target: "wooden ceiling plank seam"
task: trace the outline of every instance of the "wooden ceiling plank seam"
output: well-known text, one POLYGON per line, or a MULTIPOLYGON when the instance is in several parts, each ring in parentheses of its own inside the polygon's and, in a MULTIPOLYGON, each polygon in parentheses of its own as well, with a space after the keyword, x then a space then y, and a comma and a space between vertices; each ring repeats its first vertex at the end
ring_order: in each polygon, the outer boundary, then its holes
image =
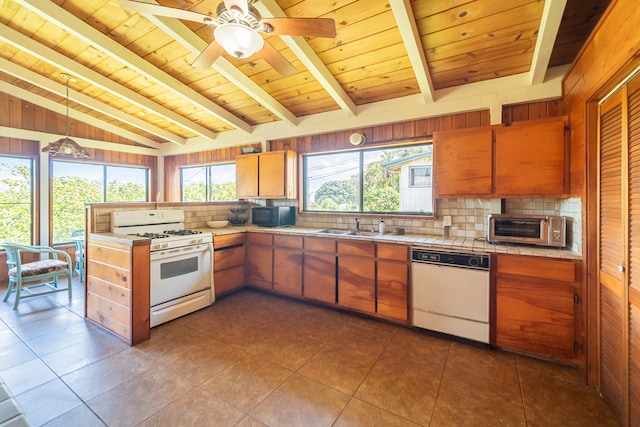
POLYGON ((538 34, 530 71, 530 84, 535 85, 543 82, 548 68, 555 42, 566 5, 567 0, 545 0, 543 13, 538 34))
MULTIPOLYGON (((350 117, 355 117, 357 110, 356 105, 345 90, 330 72, 309 44, 303 37, 297 36, 280 36, 285 43, 300 60, 311 73, 321 84, 342 110, 350 117)), ((263 17, 287 17, 275 0, 262 0, 255 5, 263 17)))
POLYGON ((434 88, 427 62, 424 48, 421 43, 420 36, 413 13, 410 0, 389 0, 390 4, 412 66, 419 88, 426 104, 434 101, 434 88))
MULTIPOLYGON (((134 69, 156 83, 199 106, 225 122, 248 133, 251 133, 251 126, 230 113, 223 108, 210 101, 132 52, 128 49, 121 45, 55 4, 38 0, 14 0, 25 7, 45 18, 54 22, 71 34, 96 47, 134 69)), ((212 132, 208 131, 202 136, 212 137, 212 132)))
MULTIPOLYGON (((258 85, 240 71, 221 55, 213 64, 213 69, 222 75, 233 84, 245 93, 250 96, 283 121, 293 126, 298 125, 298 118, 258 85)), ((176 19, 160 17, 145 14, 144 16, 164 31, 171 35, 181 44, 193 53, 197 55, 207 47, 207 43, 194 33, 186 26, 176 19)))
MULTIPOLYGON (((69 89, 69 100, 104 114, 115 119, 167 140, 180 144, 187 143, 184 139, 145 122, 130 115, 124 113, 119 109, 112 107, 73 89, 69 89)), ((0 70, 8 74, 25 81, 37 87, 62 97, 66 99, 66 85, 55 82, 39 74, 24 68, 0 57, 0 70)), ((127 138, 155 148, 159 148, 156 142, 143 138, 139 135, 135 138, 129 135, 129 131, 126 131, 128 136, 124 136, 127 138)), ((41 99, 45 99, 49 101, 45 96, 35 94, 41 99)), ((99 128, 104 125, 88 123, 99 128)), ((11 85, 17 90, 21 89, 15 85, 11 85)), ((76 112, 89 117, 93 117, 80 112, 76 112)), ((86 121, 85 117, 77 119, 86 121)), ((70 107, 70 116, 72 116, 72 110, 70 107)), ((111 130, 112 133, 118 133, 114 130, 111 130)))
POLYGON ((120 98, 145 110, 149 111, 194 133, 213 140, 216 134, 208 129, 184 119, 183 117, 167 108, 152 102, 143 96, 82 65, 63 55, 8 27, 0 24, 0 40, 19 48, 47 63, 56 67, 103 90, 114 93, 120 98))

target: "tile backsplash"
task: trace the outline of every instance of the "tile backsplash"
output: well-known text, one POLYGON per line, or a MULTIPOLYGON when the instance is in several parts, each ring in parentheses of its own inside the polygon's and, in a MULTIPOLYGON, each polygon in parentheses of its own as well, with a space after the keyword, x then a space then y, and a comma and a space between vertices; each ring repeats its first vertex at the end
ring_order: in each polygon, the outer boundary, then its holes
MULTIPOLYGON (((495 206, 504 206, 503 213, 527 215, 559 215, 567 217, 568 248, 578 253, 582 253, 582 211, 580 198, 558 199, 505 199, 504 205, 497 199, 462 198, 464 199, 438 199, 436 205, 437 214, 435 219, 421 219, 384 217, 387 230, 394 226, 403 227, 408 234, 420 234, 443 235, 447 233, 451 237, 476 238, 485 238, 487 234, 487 215, 492 212, 497 213, 495 206), (443 225, 443 216, 451 216, 451 226, 446 229, 443 225)), ((219 203, 165 204, 161 203, 159 207, 154 204, 136 204, 116 210, 149 209, 183 209, 185 213, 185 228, 206 228, 206 221, 227 219, 229 208, 239 203, 219 203)), ((355 224, 354 218, 358 217, 361 230, 377 229, 379 219, 376 215, 332 214, 309 213, 296 215, 296 225, 302 227, 351 229, 355 224)), ((97 206, 93 209, 92 228, 94 233, 110 232, 111 213, 116 209, 106 206, 102 207, 97 206)), ((267 203, 271 206, 297 206, 297 200, 271 200, 267 203)), ((265 205, 267 202, 256 200, 251 202, 240 202, 246 205, 265 205)))

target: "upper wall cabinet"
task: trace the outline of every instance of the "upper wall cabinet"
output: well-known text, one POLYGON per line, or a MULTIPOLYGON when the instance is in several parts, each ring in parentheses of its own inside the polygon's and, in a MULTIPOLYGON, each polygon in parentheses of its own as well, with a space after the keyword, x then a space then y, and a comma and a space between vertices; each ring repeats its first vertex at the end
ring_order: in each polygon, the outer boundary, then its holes
POLYGON ((495 197, 550 196, 561 196, 565 194, 566 178, 566 161, 565 118, 559 117, 550 119, 514 123, 508 126, 502 125, 434 133, 434 168, 436 197, 486 196, 495 197))
POLYGON ((263 153, 242 155, 236 159, 236 192, 238 198, 282 198, 291 199, 296 198, 296 153, 292 151, 276 151, 263 153))

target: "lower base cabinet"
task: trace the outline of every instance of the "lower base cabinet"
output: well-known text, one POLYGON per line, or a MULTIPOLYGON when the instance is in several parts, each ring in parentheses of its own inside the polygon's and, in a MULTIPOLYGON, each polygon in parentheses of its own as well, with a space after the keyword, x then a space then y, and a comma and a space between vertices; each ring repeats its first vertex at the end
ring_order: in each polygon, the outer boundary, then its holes
POLYGON ((336 288, 336 241, 333 239, 324 238, 304 237, 303 283, 303 297, 330 304, 335 304, 337 299, 336 288))
POLYGON ((303 238, 299 236, 274 235, 273 262, 273 290, 279 292, 291 295, 302 296, 303 276, 302 272, 303 268, 302 244, 303 238))
POLYGON ((246 272, 248 285, 265 289, 273 290, 273 235, 265 233, 247 233, 247 255, 246 272))
POLYGON ((409 247, 404 245, 377 243, 377 263, 376 278, 377 300, 377 313, 382 316, 403 321, 408 321, 408 312, 409 254, 409 247))
POLYGON ((246 253, 245 236, 244 232, 235 234, 214 236, 214 287, 216 297, 243 287, 246 281, 245 268, 246 253))
POLYGON ((578 356, 578 350, 576 321, 578 309, 578 264, 571 260, 554 259, 500 254, 497 260, 496 289, 496 335, 495 344, 502 348, 562 362, 575 362, 578 356))
POLYGON ((341 241, 337 241, 338 267, 337 279, 338 297, 337 305, 367 313, 375 314, 376 310, 375 275, 375 243, 371 242, 341 241))

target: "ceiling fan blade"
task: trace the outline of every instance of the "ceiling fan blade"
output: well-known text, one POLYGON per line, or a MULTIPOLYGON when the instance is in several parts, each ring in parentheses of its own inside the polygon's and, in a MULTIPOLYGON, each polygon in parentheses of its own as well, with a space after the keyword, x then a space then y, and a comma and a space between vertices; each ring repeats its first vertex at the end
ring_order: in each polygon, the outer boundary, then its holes
POLYGON ((209 25, 216 25, 218 24, 215 17, 195 12, 168 7, 136 0, 120 0, 121 6, 126 10, 132 12, 137 12, 145 14, 149 14, 174 18, 201 23, 209 25))
POLYGON ((237 9, 241 11, 243 15, 244 16, 248 15, 249 10, 248 5, 248 1, 246 0, 224 0, 225 8, 230 11, 233 9, 237 9))
POLYGON ((220 55, 224 52, 224 48, 218 43, 214 40, 202 51, 194 61, 192 65, 199 68, 206 68, 210 67, 220 55))
POLYGON ((284 56, 269 43, 265 39, 264 46, 260 52, 260 55, 279 73, 283 76, 288 76, 296 72, 297 70, 284 56))
POLYGON ((323 37, 332 38, 336 37, 336 30, 335 21, 330 18, 266 18, 261 21, 264 24, 268 24, 272 27, 272 31, 267 34, 279 35, 301 36, 312 37, 323 37))

